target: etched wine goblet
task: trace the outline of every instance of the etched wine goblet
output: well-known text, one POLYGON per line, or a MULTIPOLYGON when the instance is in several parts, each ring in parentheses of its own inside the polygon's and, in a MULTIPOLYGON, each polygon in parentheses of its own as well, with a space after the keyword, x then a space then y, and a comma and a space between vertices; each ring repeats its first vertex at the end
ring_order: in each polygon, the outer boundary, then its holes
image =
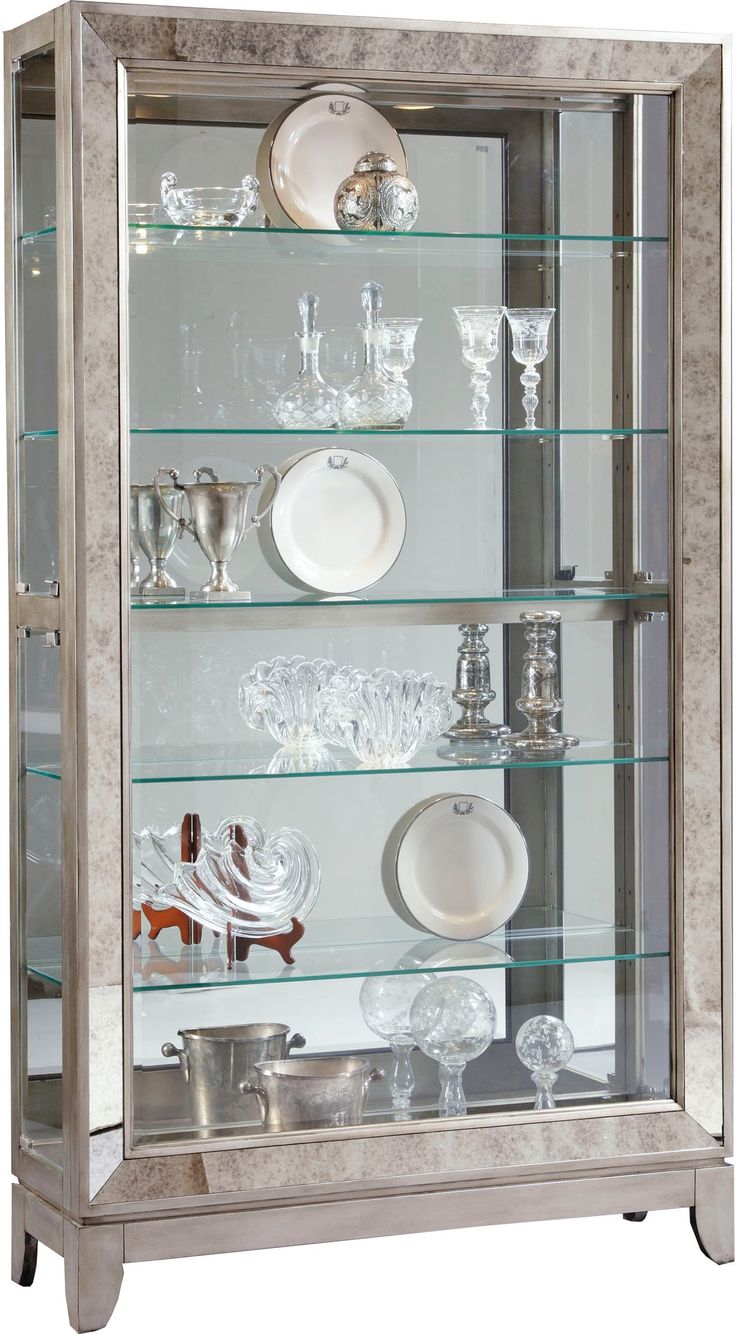
POLYGON ((411 1029, 416 1045, 427 1055, 438 1062, 441 1090, 438 1109, 442 1116, 461 1116, 466 1114, 467 1106, 462 1080, 466 1063, 480 1056, 494 1040, 497 1023, 496 1007, 487 992, 476 982, 460 976, 445 976, 432 981, 419 994, 411 1007, 410 1018, 411 1029))
POLYGON ((541 378, 535 367, 546 359, 548 351, 548 332, 555 312, 555 308, 512 308, 506 310, 506 317, 512 332, 512 355, 517 362, 525 367, 520 377, 524 392, 522 404, 526 414, 526 429, 535 429, 535 415, 539 402, 536 390, 541 378))
POLYGON ((395 1059, 389 1079, 389 1088, 393 1110, 402 1114, 409 1108, 414 1085, 414 1078, 410 1055, 416 1044, 411 1030, 410 1015, 413 1002, 421 991, 431 980, 427 975, 406 973, 399 975, 374 976, 366 977, 361 987, 359 999, 364 1020, 370 1030, 389 1044, 395 1059))
POLYGON ((561 1019, 543 1014, 532 1017, 523 1024, 517 1033, 515 1045, 520 1060, 531 1072, 537 1091, 535 1110, 554 1109, 556 1105, 553 1096, 552 1091, 560 1070, 567 1066, 574 1052, 574 1039, 570 1028, 561 1019))
POLYGON ((489 366, 497 358, 499 350, 498 332, 500 324, 505 312, 505 306, 458 306, 453 308, 453 313, 461 341, 463 362, 471 372, 472 410, 476 429, 482 430, 486 428, 489 402, 488 387, 491 377, 489 366))
POLYGON ((421 317, 384 318, 379 323, 384 336, 380 348, 379 358, 384 371, 408 392, 406 374, 414 364, 414 349, 417 332, 422 321, 421 317))

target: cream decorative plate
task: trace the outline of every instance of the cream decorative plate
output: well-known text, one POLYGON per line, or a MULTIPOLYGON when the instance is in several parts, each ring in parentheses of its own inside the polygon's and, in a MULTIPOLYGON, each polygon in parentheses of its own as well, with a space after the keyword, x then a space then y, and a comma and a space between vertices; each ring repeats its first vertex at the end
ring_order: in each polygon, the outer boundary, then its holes
POLYGON ((528 848, 520 828, 506 810, 486 798, 471 794, 448 794, 423 803, 409 819, 399 843, 395 865, 396 884, 404 905, 419 927, 450 940, 470 940, 483 937, 501 927, 519 907, 525 893, 529 869, 528 848))
POLYGON ((376 584, 391 568, 401 552, 406 532, 406 514, 401 491, 391 473, 376 459, 359 451, 324 448, 300 454, 282 472, 282 483, 270 514, 270 531, 277 554, 288 571, 304 586, 326 594, 350 593, 376 584))
POLYGON ((274 226, 339 231, 334 215, 334 200, 338 185, 351 174, 358 159, 374 149, 393 157, 400 173, 406 174, 406 156, 399 135, 382 113, 347 88, 336 85, 332 91, 318 92, 284 111, 267 128, 257 152, 256 171, 266 212, 274 226))

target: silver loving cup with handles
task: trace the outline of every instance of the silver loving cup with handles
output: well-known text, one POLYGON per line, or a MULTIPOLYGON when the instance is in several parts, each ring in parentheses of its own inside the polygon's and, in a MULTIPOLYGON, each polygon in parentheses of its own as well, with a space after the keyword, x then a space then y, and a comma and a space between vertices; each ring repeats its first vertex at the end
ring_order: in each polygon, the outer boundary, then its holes
MULTIPOLYGON (((145 485, 131 485, 130 490, 131 555, 134 561, 137 544, 149 559, 151 569, 148 575, 133 591, 141 596, 159 599, 183 597, 185 592, 166 571, 166 563, 181 532, 181 520, 183 497, 173 485, 159 487, 157 478, 153 483, 145 485)), ((135 577, 134 567, 131 573, 132 583, 135 577)))
POLYGON ((131 596, 140 596, 140 587, 141 577, 140 560, 141 552, 138 516, 138 500, 131 486, 129 500, 130 559, 130 590, 131 596))
MULTIPOLYGON (((161 477, 171 478, 175 492, 186 497, 190 512, 190 519, 180 516, 177 521, 182 531, 186 529, 195 538, 211 565, 211 576, 196 595, 203 598, 224 599, 235 597, 245 601, 250 595, 240 591, 229 575, 228 565, 244 538, 266 517, 277 495, 281 479, 276 469, 265 463, 254 467, 255 482, 222 482, 208 466, 194 471, 195 483, 183 485, 178 482, 178 470, 159 469, 154 484, 164 506, 167 487, 161 487, 161 477), (272 493, 263 509, 248 517, 247 508, 251 492, 264 483, 265 473, 274 478, 272 493), (200 481, 206 475, 210 481, 200 481)), ((168 511, 174 517, 173 508, 168 511)))
POLYGON ((210 1127, 244 1123, 246 1115, 240 1087, 243 1082, 256 1079, 256 1063, 271 1060, 287 1064, 285 1059, 291 1050, 305 1047, 305 1038, 297 1032, 288 1038, 289 1026, 281 1023, 253 1023, 241 1025, 181 1030, 182 1050, 169 1042, 163 1044, 162 1053, 166 1058, 177 1057, 187 1085, 192 1119, 197 1128, 205 1132, 210 1127))
POLYGON ((271 1060, 256 1063, 256 1077, 240 1084, 241 1093, 254 1093, 257 1099, 262 1122, 267 1131, 289 1131, 297 1129, 347 1126, 362 1123, 365 1102, 370 1082, 383 1079, 383 1072, 370 1066, 368 1061, 355 1056, 332 1056, 328 1057, 299 1057, 289 1061, 271 1060))

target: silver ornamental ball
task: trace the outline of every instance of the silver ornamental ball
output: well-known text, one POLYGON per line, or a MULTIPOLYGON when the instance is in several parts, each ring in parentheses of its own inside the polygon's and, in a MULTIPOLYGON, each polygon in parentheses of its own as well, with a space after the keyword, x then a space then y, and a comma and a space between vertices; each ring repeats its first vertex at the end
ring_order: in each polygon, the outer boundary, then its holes
POLYGON ((371 151, 355 164, 354 173, 341 183, 336 193, 334 204, 334 214, 340 229, 348 231, 385 231, 404 232, 410 230, 417 220, 419 204, 417 190, 411 181, 399 172, 397 165, 389 155, 378 151, 371 151))
POLYGON ((518 1031, 516 1039, 516 1050, 520 1060, 531 1071, 557 1072, 568 1064, 574 1052, 574 1039, 570 1028, 560 1019, 547 1015, 537 1015, 525 1022, 518 1031))

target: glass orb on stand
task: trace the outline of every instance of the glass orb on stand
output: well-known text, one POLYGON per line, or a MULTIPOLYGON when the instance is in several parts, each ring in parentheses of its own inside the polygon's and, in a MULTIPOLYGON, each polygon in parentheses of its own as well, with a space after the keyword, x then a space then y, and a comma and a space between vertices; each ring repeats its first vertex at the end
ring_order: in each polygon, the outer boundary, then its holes
POLYGON ((475 428, 481 430, 486 428, 489 402, 488 387, 491 377, 489 366, 498 356, 499 348, 498 336, 500 324, 505 312, 505 306, 459 306, 453 308, 455 323, 461 338, 463 362, 471 372, 472 408, 475 428))
POLYGON ((562 1020, 545 1014, 532 1017, 523 1024, 517 1034, 515 1046, 520 1060, 532 1073, 532 1079, 537 1088, 535 1110, 555 1109, 555 1105, 552 1090, 561 1069, 568 1065, 574 1051, 574 1039, 570 1028, 562 1020))
POLYGON ((460 976, 445 976, 432 981, 419 993, 411 1008, 410 1021, 414 1041, 421 1051, 439 1063, 441 1092, 439 1102, 439 1113, 445 1116, 461 1116, 467 1113, 467 1105, 463 1089, 463 1073, 467 1062, 480 1056, 492 1043, 497 1028, 497 1012, 492 999, 478 983, 460 976))
POLYGON ((548 331, 555 312, 555 308, 514 308, 506 310, 506 316, 512 332, 512 354, 515 360, 525 368, 520 378, 524 391, 522 405, 526 414, 526 429, 535 429, 535 415, 539 400, 535 390, 541 378, 535 367, 546 358, 548 351, 548 331))
POLYGON ((414 1076, 409 1055, 416 1045, 410 1028, 410 1013, 413 1001, 430 980, 425 974, 405 974, 367 977, 362 984, 359 997, 364 1021, 370 1030, 389 1044, 395 1059, 389 1079, 389 1088, 393 1110, 401 1115, 408 1111, 414 1086, 414 1076))

